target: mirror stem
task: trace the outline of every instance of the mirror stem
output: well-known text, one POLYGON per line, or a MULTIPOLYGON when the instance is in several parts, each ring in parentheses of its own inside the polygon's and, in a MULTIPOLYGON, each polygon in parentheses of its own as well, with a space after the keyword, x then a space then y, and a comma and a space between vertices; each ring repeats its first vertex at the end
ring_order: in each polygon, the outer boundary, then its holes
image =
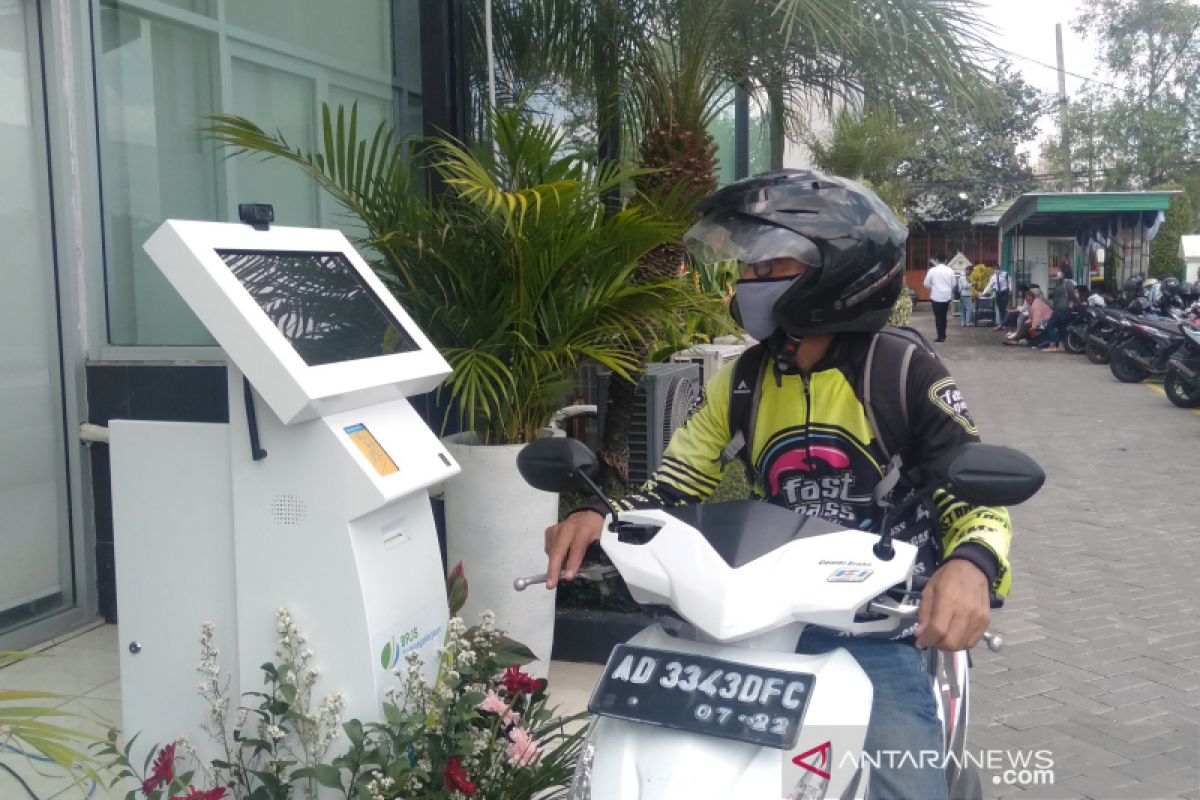
POLYGON ((873 554, 879 559, 886 562, 892 560, 895 555, 895 551, 891 534, 892 522, 903 514, 908 512, 912 508, 932 495, 933 489, 919 491, 898 505, 885 510, 883 517, 882 533, 879 540, 873 547, 873 554))
POLYGON ((618 529, 618 512, 612 503, 603 493, 595 482, 582 470, 577 470, 575 475, 581 479, 598 499, 602 502, 609 511, 612 519, 609 529, 614 531, 618 529))

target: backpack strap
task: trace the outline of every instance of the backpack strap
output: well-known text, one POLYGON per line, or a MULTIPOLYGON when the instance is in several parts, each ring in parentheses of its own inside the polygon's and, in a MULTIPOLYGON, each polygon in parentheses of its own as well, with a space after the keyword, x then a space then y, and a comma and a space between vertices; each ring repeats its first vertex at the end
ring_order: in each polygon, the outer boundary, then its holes
POLYGON ((876 505, 883 507, 887 496, 899 481, 906 467, 904 459, 912 447, 913 440, 907 394, 908 378, 913 358, 921 350, 938 357, 921 333, 909 327, 886 327, 872 337, 864 363, 861 385, 861 400, 869 423, 887 463, 883 475, 872 494, 876 505), (880 402, 876 403, 876 398, 885 398, 880 402))
POLYGON ((765 344, 759 342, 741 353, 736 360, 730 385, 730 396, 728 406, 728 425, 731 438, 726 444, 717 460, 723 469, 736 458, 740 457, 746 470, 747 478, 752 487, 757 479, 751 451, 762 391, 762 384, 769 361, 765 344))

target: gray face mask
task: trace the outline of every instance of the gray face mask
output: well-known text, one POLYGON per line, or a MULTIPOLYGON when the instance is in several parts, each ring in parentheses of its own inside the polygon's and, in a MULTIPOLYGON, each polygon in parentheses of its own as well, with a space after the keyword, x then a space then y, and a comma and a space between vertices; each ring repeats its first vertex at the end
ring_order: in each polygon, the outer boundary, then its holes
POLYGON ((750 336, 759 341, 765 341, 778 326, 773 317, 772 309, 776 301, 785 293, 797 276, 790 276, 779 278, 768 278, 753 280, 739 280, 735 287, 735 295, 730 307, 730 311, 735 320, 750 336))

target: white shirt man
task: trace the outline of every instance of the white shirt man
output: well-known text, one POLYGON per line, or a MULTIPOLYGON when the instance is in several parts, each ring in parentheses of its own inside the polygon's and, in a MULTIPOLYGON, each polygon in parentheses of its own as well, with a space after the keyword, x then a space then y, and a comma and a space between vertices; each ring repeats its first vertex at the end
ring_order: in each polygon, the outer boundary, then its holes
POLYGON ((1003 270, 997 269, 993 273, 980 296, 990 297, 999 292, 1008 292, 1010 288, 1010 282, 1008 273, 1003 270))
POLYGON ((957 277, 953 269, 938 259, 934 259, 924 279, 924 286, 930 290, 930 297, 934 315, 937 337, 935 342, 944 342, 946 338, 946 319, 957 277))
POLYGON ((934 302, 947 303, 951 301, 953 296, 953 288, 957 279, 956 274, 952 268, 935 260, 925 276, 924 286, 930 290, 930 299, 934 302))

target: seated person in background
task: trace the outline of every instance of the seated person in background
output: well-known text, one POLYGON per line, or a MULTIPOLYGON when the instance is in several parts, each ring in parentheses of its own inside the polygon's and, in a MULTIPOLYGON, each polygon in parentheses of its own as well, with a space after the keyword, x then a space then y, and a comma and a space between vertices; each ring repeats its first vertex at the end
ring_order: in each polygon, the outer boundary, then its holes
POLYGON ((1052 314, 1052 309, 1046 301, 1035 294, 1035 290, 1029 288, 1024 295, 1025 303, 1028 308, 1028 328, 1023 330, 1020 324, 1016 335, 1005 340, 1005 345, 1022 345, 1031 344, 1030 337, 1036 337, 1045 333, 1045 327, 1052 314))
POLYGON ((1019 283, 1017 289, 1017 298, 1022 302, 1016 307, 1008 311, 999 327, 1008 331, 1007 339, 1016 339, 1023 327, 1027 330, 1027 323, 1029 311, 1029 306, 1024 300, 1024 296, 1030 289, 1030 284, 1019 283))

